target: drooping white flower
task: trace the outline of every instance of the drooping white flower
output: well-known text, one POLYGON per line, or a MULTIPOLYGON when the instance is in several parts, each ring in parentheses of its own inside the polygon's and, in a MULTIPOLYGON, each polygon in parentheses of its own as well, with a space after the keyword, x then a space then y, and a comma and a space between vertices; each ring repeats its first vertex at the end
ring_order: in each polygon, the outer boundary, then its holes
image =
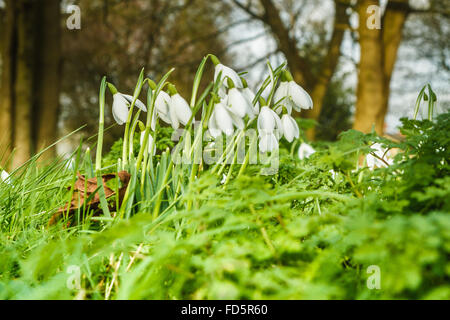
POLYGON ((229 90, 228 95, 228 105, 231 111, 232 112, 236 115, 242 118, 244 117, 247 112, 248 114, 248 105, 247 101, 238 89, 234 87, 229 90))
POLYGON ((255 102, 257 103, 254 105, 253 104, 253 100, 255 99, 255 95, 251 89, 247 87, 242 90, 242 94, 244 97, 246 99, 248 108, 252 111, 252 113, 248 112, 249 116, 251 119, 255 117, 255 116, 259 114, 259 111, 260 107, 259 102, 255 102))
POLYGON ((228 87, 228 84, 226 80, 228 77, 234 83, 235 87, 239 88, 243 88, 243 85, 241 80, 238 74, 232 69, 220 63, 219 63, 215 66, 214 81, 219 81, 218 76, 219 78, 219 74, 221 74, 221 79, 224 79, 223 84, 226 87, 228 87))
POLYGON ((210 135, 215 138, 219 137, 222 133, 222 132, 218 125, 216 121, 216 118, 215 111, 213 111, 208 121, 208 130, 210 135))
POLYGON ((288 114, 284 114, 281 119, 282 126, 283 128, 283 132, 284 136, 288 142, 292 142, 294 138, 299 138, 299 128, 297 122, 288 114))
MULTIPOLYGON (((153 151, 152 155, 155 155, 156 151, 156 144, 153 144, 154 139, 153 138, 152 134, 150 133, 148 137, 148 144, 147 142, 148 147, 147 149, 149 154, 151 154, 151 149, 153 145, 153 151)), ((145 131, 142 131, 140 137, 140 143, 142 149, 143 147, 145 135, 145 131)))
MULTIPOLYGON (((128 117, 129 107, 132 102, 133 98, 132 96, 120 93, 121 92, 116 92, 113 96, 112 114, 115 120, 119 125, 123 125, 127 121, 128 117)), ((135 103, 136 107, 140 109, 145 112, 147 111, 146 105, 137 99, 135 103)))
POLYGON ((119 93, 113 94, 113 98, 112 113, 115 120, 119 125, 122 125, 127 121, 129 109, 128 111, 128 103, 124 96, 119 93))
POLYGON ((283 108, 280 107, 284 105, 287 109, 287 113, 288 111, 289 115, 292 111, 292 105, 290 99, 288 99, 289 94, 288 89, 289 89, 288 82, 284 81, 282 81, 279 86, 275 91, 273 98, 275 103, 281 102, 277 108, 276 109, 277 113, 281 113, 282 109, 283 108))
POLYGON ((228 111, 226 106, 222 102, 218 102, 215 106, 208 123, 209 133, 215 138, 221 135, 222 132, 229 136, 234 132, 233 125, 234 122, 230 112, 228 111))
POLYGON ((11 183, 10 179, 10 175, 4 170, 2 170, 0 175, 1 181, 6 183, 9 184, 11 183))
POLYGON ((306 143, 301 143, 301 144, 298 151, 298 156, 300 160, 302 160, 308 158, 313 154, 316 152, 314 148, 308 144, 306 143))
POLYGON ((312 109, 313 107, 313 102, 309 94, 299 85, 293 81, 289 81, 289 95, 294 104, 293 107, 298 111, 300 111, 300 109, 312 109))
POLYGON ((366 163, 370 170, 374 170, 375 168, 379 168, 386 167, 393 164, 393 159, 387 157, 388 150, 387 149, 382 147, 380 143, 376 143, 371 146, 371 149, 375 149, 375 151, 373 152, 376 156, 369 154, 366 157, 366 163), (383 159, 385 161, 383 161, 379 159, 383 159))
MULTIPOLYGON (((274 97, 275 104, 281 101, 280 106, 285 106, 290 115, 293 107, 296 111, 300 111, 302 109, 312 109, 313 105, 313 102, 309 94, 299 85, 292 80, 290 81, 282 81, 275 92, 274 97)), ((277 108, 277 112, 280 113, 283 108, 277 108)))
POLYGON ((258 117, 257 124, 258 132, 263 133, 264 131, 274 133, 278 140, 283 134, 283 128, 279 117, 273 110, 266 106, 261 108, 261 111, 258 117))
POLYGON ((275 128, 275 119, 270 111, 272 110, 266 106, 262 107, 262 108, 257 121, 257 126, 259 131, 266 130, 264 131, 272 132, 275 128))
POLYGON ((266 132, 260 133, 259 150, 261 153, 270 152, 278 148, 279 144, 278 145, 278 140, 274 133, 266 132))
POLYGON ((260 139, 259 144, 259 148, 262 153, 269 151, 273 151, 274 149, 278 148, 278 140, 282 134, 282 128, 281 121, 276 113, 268 107, 264 106, 259 114, 257 122, 258 134, 260 139))
POLYGON ((171 98, 169 105, 169 111, 173 129, 178 129, 179 123, 186 125, 189 121, 192 115, 192 111, 189 106, 185 99, 179 94, 175 93, 171 98))

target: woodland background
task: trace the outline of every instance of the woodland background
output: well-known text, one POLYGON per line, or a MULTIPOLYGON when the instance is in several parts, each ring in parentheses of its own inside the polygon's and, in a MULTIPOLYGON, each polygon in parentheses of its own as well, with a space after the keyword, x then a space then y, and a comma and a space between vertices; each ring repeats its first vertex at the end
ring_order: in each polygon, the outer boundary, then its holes
MULTIPOLYGON (((296 81, 310 93, 314 101, 315 109, 296 115, 317 121, 317 126, 307 132, 309 139, 334 140, 340 132, 352 127, 364 132, 395 133, 395 120, 409 115, 420 88, 430 82, 438 96, 438 111, 449 109, 450 51, 450 0, 391 0, 387 1, 367 0, 224 0, 80 0, 76 1, 54 0, 0 0, 0 167, 17 167, 35 153, 64 135, 84 125, 83 130, 61 145, 44 153, 44 159, 69 151, 83 135, 85 139, 95 135, 98 119, 98 90, 101 77, 105 75, 123 92, 131 92, 141 68, 145 67, 147 75, 155 79, 172 67, 177 68, 171 79, 186 96, 198 64, 204 55, 212 53, 220 57, 221 61, 240 71, 249 70, 255 83, 261 79, 267 59, 276 64, 286 61, 296 81), (367 29, 366 24, 368 18, 367 7, 378 4, 382 9, 381 29, 367 29), (72 12, 68 12, 68 5, 80 6, 81 28, 70 30, 66 23, 72 12)), ((120 136, 121 130, 114 122, 108 107, 107 120, 108 133, 105 137, 106 149, 120 136)))

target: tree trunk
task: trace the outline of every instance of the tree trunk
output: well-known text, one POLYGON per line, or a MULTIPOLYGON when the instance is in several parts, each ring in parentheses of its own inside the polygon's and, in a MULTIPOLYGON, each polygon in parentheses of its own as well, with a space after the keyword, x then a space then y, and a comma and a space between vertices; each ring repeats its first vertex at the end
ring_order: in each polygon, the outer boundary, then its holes
MULTIPOLYGON (((361 0, 358 5, 359 23, 359 39, 361 56, 360 58, 358 80, 356 110, 355 119, 353 128, 366 133, 370 132, 375 125, 383 109, 385 94, 384 67, 382 53, 382 32, 380 28, 368 29, 367 22, 370 16, 367 12, 367 8, 372 5, 379 5, 378 0, 361 0)), ((377 133, 382 134, 382 132, 377 133)))
POLYGON ((30 1, 18 1, 17 30, 17 48, 15 93, 14 136, 14 144, 15 150, 13 160, 13 167, 18 167, 30 158, 32 150, 32 119, 33 97, 33 72, 35 65, 34 59, 35 53, 34 51, 35 47, 33 39, 30 35, 33 35, 37 20, 36 19, 35 11, 36 5, 30 1))
POLYGON ((4 167, 8 167, 9 158, 13 147, 13 117, 14 93, 15 66, 16 50, 15 44, 17 31, 16 28, 16 2, 13 0, 7 0, 6 5, 4 21, 4 27, 2 38, 2 71, 1 76, 0 99, 0 166, 4 167))
POLYGON ((382 110, 379 114, 376 121, 376 128, 377 132, 384 132, 384 121, 388 110, 390 91, 390 84, 398 52, 402 38, 402 33, 405 23, 410 11, 408 0, 398 0, 396 1, 389 1, 383 19, 383 35, 382 39, 384 64, 384 82, 385 92, 382 110))
MULTIPOLYGON (((41 44, 38 56, 38 63, 36 67, 35 77, 36 85, 36 103, 34 113, 34 118, 37 122, 34 128, 34 143, 37 151, 50 145, 56 141, 57 137, 57 127, 59 108, 59 97, 61 74, 61 43, 60 28, 59 24, 60 20, 60 0, 47 0, 45 6, 41 6, 39 14, 42 20, 37 42, 41 44)), ((41 159, 52 159, 55 155, 55 146, 42 154, 41 159)))
MULTIPOLYGON (((4 38, 2 48, 2 61, 3 65, 0 107, 0 121, 1 129, 0 152, 6 156, 1 157, 4 167, 13 147, 12 167, 15 168, 26 162, 37 148, 51 144, 56 139, 56 129, 58 117, 60 72, 60 0, 6 0, 6 8, 4 38)), ((55 154, 53 149, 47 156, 51 157, 55 154)))
MULTIPOLYGON (((340 55, 340 50, 347 24, 348 18, 346 13, 347 5, 339 1, 335 1, 335 11, 336 9, 333 31, 328 47, 327 54, 323 61, 322 66, 311 92, 311 96, 314 105, 313 109, 302 111, 302 117, 318 120, 319 119, 323 104, 323 101, 332 77, 336 69, 340 55)), ((311 128, 306 133, 309 140, 315 140, 315 128, 311 128)))

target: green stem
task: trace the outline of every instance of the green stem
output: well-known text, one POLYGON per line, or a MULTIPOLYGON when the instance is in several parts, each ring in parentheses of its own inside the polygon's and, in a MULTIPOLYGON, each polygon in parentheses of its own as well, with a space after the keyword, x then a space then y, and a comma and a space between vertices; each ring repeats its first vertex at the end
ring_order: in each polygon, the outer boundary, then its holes
POLYGON ((155 206, 153 212, 153 219, 155 219, 158 217, 161 205, 162 199, 162 195, 171 173, 173 167, 172 158, 171 160, 165 174, 164 179, 162 183, 162 189, 160 190, 159 191, 156 201, 155 206))
POLYGON ((127 120, 125 126, 125 130, 124 134, 123 143, 122 158, 123 166, 126 167, 128 163, 128 159, 127 155, 129 154, 129 147, 128 140, 129 138, 130 124, 132 117, 133 110, 136 100, 137 102, 138 96, 139 96, 144 83, 143 79, 144 73, 144 68, 142 68, 133 96, 133 99, 129 109, 127 120))
POLYGON ((99 124, 98 139, 96 153, 96 163, 95 170, 99 173, 101 169, 102 153, 103 140, 104 132, 104 111, 105 99, 106 81, 106 77, 104 76, 101 83, 99 97, 99 124))

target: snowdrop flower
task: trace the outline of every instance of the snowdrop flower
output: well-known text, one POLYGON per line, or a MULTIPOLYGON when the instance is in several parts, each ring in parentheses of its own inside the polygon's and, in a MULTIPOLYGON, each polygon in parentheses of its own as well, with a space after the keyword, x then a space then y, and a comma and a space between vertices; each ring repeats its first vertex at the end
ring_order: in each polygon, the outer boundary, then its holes
POLYGON ((283 132, 284 136, 288 142, 292 142, 294 138, 299 138, 299 128, 297 123, 294 118, 293 118, 288 114, 284 114, 281 119, 281 123, 283 128, 283 132))
MULTIPOLYGON (((296 111, 300 111, 302 109, 312 109, 313 105, 313 102, 309 94, 299 85, 295 82, 289 72, 285 71, 282 77, 282 80, 274 95, 274 100, 277 104, 281 100, 281 106, 285 106, 289 114, 291 113, 293 107, 296 111)), ((281 107, 277 108, 277 112, 280 113, 282 109, 281 107)))
POLYGON ((281 121, 276 113, 267 106, 263 106, 259 115, 257 122, 258 134, 260 138, 259 145, 260 152, 264 153, 268 151, 272 151, 278 147, 278 140, 282 134, 282 128, 281 121))
MULTIPOLYGON (((108 82, 109 89, 113 96, 112 112, 114 119, 120 125, 124 124, 128 119, 128 109, 133 101, 133 97, 128 94, 124 94, 117 91, 116 87, 112 84, 108 82)), ((136 98, 134 105, 138 108, 147 113, 147 108, 143 102, 136 98)))
POLYGON ((383 148, 380 143, 376 143, 370 147, 375 150, 374 154, 378 157, 373 156, 372 154, 368 154, 366 157, 366 161, 367 165, 370 169, 370 170, 374 170, 376 168, 387 167, 387 165, 392 165, 393 163, 393 159, 389 158, 386 156, 387 152, 387 149, 383 148), (384 161, 380 160, 379 158, 383 159, 384 161))
POLYGON ((234 121, 231 114, 227 109, 227 108, 222 101, 215 105, 212 113, 208 122, 208 126, 209 132, 215 139, 222 134, 222 132, 229 136, 234 132, 233 125, 234 121))
POLYGON ((155 101, 155 109, 157 113, 157 114, 162 120, 168 124, 171 124, 171 122, 169 110, 169 106, 171 98, 170 97, 166 92, 162 91, 160 91, 155 101))
POLYGON ((180 94, 177 93, 171 96, 170 107, 170 114, 172 122, 172 127, 173 125, 174 129, 178 129, 178 123, 185 125, 188 123, 192 115, 192 112, 187 102, 186 101, 180 94), (176 125, 177 123, 176 128, 174 126, 174 122, 176 125))
POLYGON ((184 98, 177 92, 175 86, 171 84, 169 84, 170 101, 163 95, 161 98, 161 103, 158 103, 158 108, 160 115, 162 114, 165 119, 166 117, 167 122, 171 124, 173 129, 178 129, 180 124, 186 125, 189 121, 192 115, 192 112, 188 104, 184 98))
POLYGON ((266 132, 274 133, 278 140, 283 134, 282 128, 283 129, 281 121, 279 117, 273 110, 266 106, 263 106, 257 120, 257 127, 259 132, 268 131, 266 132))
POLYGON ((302 160, 308 158, 313 154, 316 152, 313 147, 306 143, 301 143, 301 144, 298 151, 298 156, 300 160, 302 160))
MULTIPOLYGON (((132 96, 118 92, 114 85, 107 83, 111 93, 113 94, 113 98, 112 113, 115 120, 119 125, 123 125, 127 121, 128 117, 129 107, 133 100, 133 96, 132 96)), ((144 103, 138 99, 135 100, 135 106, 145 112, 147 112, 147 109, 144 103)))
POLYGON ((228 95, 228 105, 230 109, 230 111, 241 118, 245 117, 246 114, 250 114, 249 115, 253 114, 253 110, 249 107, 247 101, 241 93, 237 88, 234 87, 229 90, 228 95))
POLYGON ((255 95, 252 90, 248 87, 246 82, 245 79, 241 79, 243 83, 244 87, 241 92, 247 103, 247 107, 248 109, 247 114, 249 115, 250 119, 252 119, 257 115, 259 114, 260 105, 258 101, 254 106, 253 103, 254 98, 255 100, 255 95))
POLYGON ((260 135, 260 140, 258 145, 261 153, 264 153, 268 151, 270 152, 278 148, 279 144, 278 145, 278 140, 274 134, 272 133, 265 132, 260 135))
MULTIPOLYGON (((148 153, 151 154, 151 148, 153 145, 153 151, 152 155, 155 155, 156 153, 156 144, 153 144, 154 139, 153 138, 152 134, 150 133, 148 137, 148 144, 147 142, 148 148, 148 153)), ((146 132, 142 131, 140 137, 140 143, 141 147, 145 147, 143 145, 144 141, 145 133, 146 132)))
POLYGON ((112 113, 115 120, 119 125, 122 125, 127 121, 128 117, 128 103, 126 99, 119 93, 113 94, 113 98, 112 113))
POLYGON ((0 175, 1 181, 5 182, 5 183, 9 184, 11 183, 10 179, 10 175, 4 170, 2 170, 0 175))
POLYGON ((221 75, 221 79, 224 79, 223 84, 226 87, 228 87, 228 83, 225 78, 228 78, 233 82, 235 87, 239 88, 243 88, 243 85, 239 76, 234 70, 220 63, 220 62, 216 56, 212 55, 211 54, 211 59, 215 66, 214 81, 219 81, 220 79, 218 79, 220 73, 221 75))
MULTIPOLYGON (((215 68, 214 81, 219 81, 218 77, 221 72, 221 79, 229 78, 234 84, 237 88, 242 88, 243 86, 240 78, 238 74, 232 69, 224 65, 219 63, 215 68)), ((228 85, 226 81, 225 82, 224 80, 223 84, 226 88, 228 85)))

